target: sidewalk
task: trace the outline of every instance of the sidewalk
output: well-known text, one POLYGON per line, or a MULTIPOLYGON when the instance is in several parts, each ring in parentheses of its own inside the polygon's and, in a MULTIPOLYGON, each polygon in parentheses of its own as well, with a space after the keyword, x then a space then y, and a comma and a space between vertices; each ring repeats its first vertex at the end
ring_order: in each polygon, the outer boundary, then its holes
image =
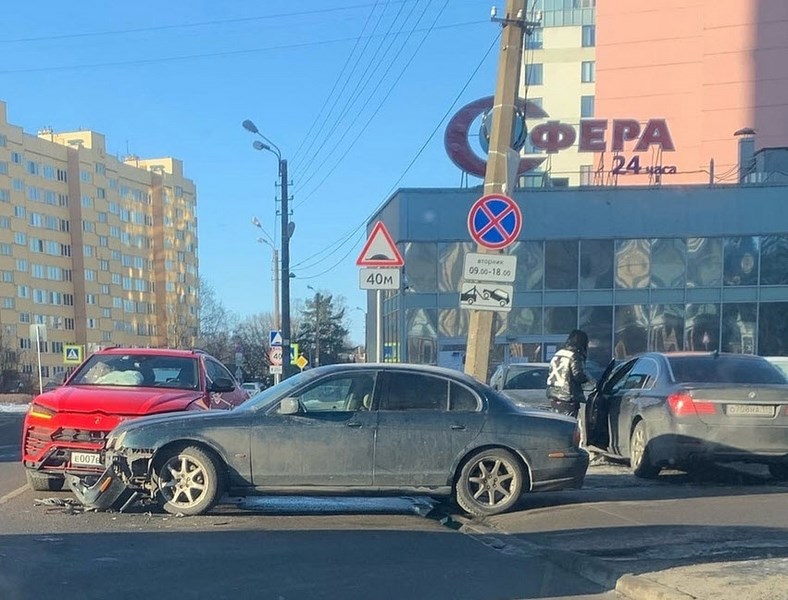
POLYGON ((29 394, 0 394, 0 413, 7 412, 25 412, 29 406, 33 396, 29 394))
POLYGON ((714 473, 698 482, 680 473, 664 475, 654 481, 637 480, 621 467, 590 468, 586 488, 578 491, 527 496, 521 510, 480 521, 462 520, 464 531, 473 535, 502 537, 508 543, 539 550, 555 563, 602 585, 615 589, 633 600, 788 600, 788 485, 744 470, 738 485, 730 485, 730 471, 714 473))

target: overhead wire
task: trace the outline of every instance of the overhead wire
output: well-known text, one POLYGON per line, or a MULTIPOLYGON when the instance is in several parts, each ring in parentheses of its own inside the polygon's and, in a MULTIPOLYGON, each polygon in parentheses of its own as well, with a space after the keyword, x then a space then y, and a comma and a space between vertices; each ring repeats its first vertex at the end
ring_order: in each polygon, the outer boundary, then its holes
MULTIPOLYGON (((377 2, 336 7, 254 16, 212 20, 178 24, 163 25, 89 32, 59 34, 33 37, 4 39, 0 39, 0 44, 21 43, 70 39, 139 33, 193 28, 207 26, 277 19, 355 10, 379 5, 381 0, 375 0, 377 2)), ((403 4, 411 2, 416 2, 420 0, 388 0, 383 4, 403 4)))
MULTIPOLYGON (((400 183, 423 153, 443 124, 450 115, 465 92, 487 59, 500 38, 500 32, 494 39, 443 115, 419 149, 416 154, 403 171, 380 202, 361 223, 344 235, 336 242, 328 246, 328 248, 337 245, 337 249, 343 246, 359 232, 367 223, 388 201, 392 193, 396 190, 400 183)), ((330 267, 314 275, 299 277, 305 279, 313 279, 324 275, 339 266, 355 248, 357 242, 355 242, 344 256, 330 267)), ((309 260, 324 253, 325 250, 312 255, 297 264, 302 265, 309 260)), ((363 238, 364 231, 361 231, 359 238, 363 238)))
MULTIPOLYGON (((325 100, 321 103, 320 108, 313 121, 297 147, 293 155, 293 161, 296 162, 305 143, 312 137, 312 133, 318 122, 322 123, 325 109, 328 105, 339 85, 339 83, 342 79, 348 66, 360 43, 362 38, 360 36, 355 42, 342 67, 339 74, 336 78, 333 86, 327 96, 325 100)), ((374 13, 381 0, 377 0, 368 14, 361 31, 361 35, 363 35, 374 13)))
MULTIPOLYGON (((381 56, 381 52, 388 37, 396 25, 405 6, 400 6, 400 9, 388 25, 386 32, 373 52, 363 71, 358 78, 353 89, 349 92, 344 104, 327 130, 317 145, 310 148, 310 154, 302 161, 294 167, 294 176, 297 180, 301 164, 309 165, 317 158, 334 133, 350 114, 351 110, 365 92, 380 66, 385 60, 391 48, 397 40, 397 37, 403 33, 406 24, 416 5, 414 5, 399 27, 397 33, 393 35, 381 56), (367 76, 374 64, 375 66, 371 76, 367 76)), ((303 187, 303 181, 295 187, 303 187)))
MULTIPOLYGON (((72 65, 51 66, 0 70, 0 75, 8 75, 47 72, 66 71, 97 68, 151 64, 208 58, 243 55, 273 51, 306 48, 355 41, 359 36, 348 37, 263 47, 174 56, 145 59, 133 59, 122 61, 112 61, 96 63, 87 63, 72 65)), ((475 20, 439 26, 435 29, 448 29, 476 25, 484 21, 475 20)), ((413 32, 425 31, 427 29, 417 29, 413 32)))

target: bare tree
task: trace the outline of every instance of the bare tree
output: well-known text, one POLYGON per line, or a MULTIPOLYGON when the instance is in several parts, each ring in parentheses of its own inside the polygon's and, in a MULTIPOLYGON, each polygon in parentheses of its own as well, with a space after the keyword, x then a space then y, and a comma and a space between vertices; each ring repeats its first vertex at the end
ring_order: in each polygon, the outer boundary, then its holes
POLYGON ((222 303, 217 297, 214 288, 201 276, 199 294, 199 335, 198 346, 221 361, 227 363, 234 362, 235 346, 232 337, 232 333, 238 320, 237 316, 226 309, 222 303))
POLYGON ((243 361, 242 368, 250 379, 261 379, 267 375, 270 364, 269 357, 269 332, 274 329, 274 319, 272 313, 262 313, 250 316, 240 321, 235 328, 234 338, 236 350, 243 354, 243 361))

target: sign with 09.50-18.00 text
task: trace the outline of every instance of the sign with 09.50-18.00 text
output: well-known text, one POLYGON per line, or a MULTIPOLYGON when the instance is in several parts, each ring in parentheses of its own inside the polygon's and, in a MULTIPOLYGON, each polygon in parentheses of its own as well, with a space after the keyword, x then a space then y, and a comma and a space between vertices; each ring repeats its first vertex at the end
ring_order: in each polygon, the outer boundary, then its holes
POLYGON ((484 281, 491 282, 510 283, 515 280, 516 271, 517 257, 512 255, 469 253, 465 255, 463 270, 463 279, 471 281, 484 281))

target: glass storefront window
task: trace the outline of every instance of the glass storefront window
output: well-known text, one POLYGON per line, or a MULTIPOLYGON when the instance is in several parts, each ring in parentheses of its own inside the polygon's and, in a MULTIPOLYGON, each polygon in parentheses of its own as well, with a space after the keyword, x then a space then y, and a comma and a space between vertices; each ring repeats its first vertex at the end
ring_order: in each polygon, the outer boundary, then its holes
POLYGON ((579 289, 613 289, 613 283, 614 245, 613 240, 580 240, 579 284, 579 289))
POLYGON ((721 351, 734 353, 755 354, 755 342, 757 305, 753 303, 727 303, 722 305, 722 320, 721 351))
POLYGON ((668 305, 656 304, 650 306, 648 326, 649 330, 648 341, 648 351, 671 352, 683 350, 685 309, 684 304, 672 304, 668 305))
POLYGON ((613 355, 612 346, 613 306, 595 306, 593 307, 581 307, 579 311, 579 328, 586 332, 589 337, 588 359, 593 361, 604 370, 613 355))
POLYGON ((463 269, 464 258, 466 254, 475 250, 475 245, 469 242, 455 242, 451 243, 439 243, 438 281, 438 292, 459 292, 463 269))
POLYGON ((620 289, 648 288, 649 283, 650 261, 650 241, 646 239, 616 240, 616 287, 620 289))
POLYGON ((437 364, 437 309, 406 309, 407 343, 407 361, 422 364, 437 364))
POLYGON ((553 240, 545 242, 545 290, 578 289, 578 242, 574 240, 553 240))
POLYGON ((765 356, 788 356, 788 302, 760 303, 758 330, 758 354, 765 356))
POLYGON ((437 243, 409 242, 404 244, 403 255, 405 265, 403 272, 405 289, 410 292, 419 293, 433 293, 438 290, 437 281, 437 243))
POLYGON ((455 309, 440 309, 438 312, 438 332, 441 337, 467 337, 468 331, 468 323, 470 312, 467 310, 457 308, 455 309))
POLYGON ((769 235, 761 238, 761 285, 784 285, 788 284, 788 235, 769 235))
POLYGON ((687 287, 713 287, 721 285, 722 275, 722 240, 718 238, 687 238, 687 287))
POLYGON ((718 304, 687 304, 685 311, 685 334, 684 349, 688 351, 710 351, 719 350, 720 317, 718 304))
POLYGON ((648 347, 648 314, 646 305, 621 305, 615 307, 614 340, 614 359, 624 359, 638 353, 646 351, 648 347))
POLYGON ((569 307, 545 307, 544 312, 544 334, 549 335, 554 335, 558 334, 567 335, 577 327, 577 307, 573 306, 569 307))
POLYGON ((515 291, 524 291, 541 290, 543 285, 544 273, 544 251, 542 242, 530 241, 522 241, 514 243, 511 247, 510 254, 517 256, 517 269, 515 283, 515 291))
POLYGON ((542 307, 515 307, 509 312, 507 322, 507 328, 504 335, 511 337, 530 335, 542 335, 542 307))
POLYGON ((653 239, 651 243, 651 255, 650 286, 656 288, 685 288, 686 276, 686 242, 682 239, 653 239))
POLYGON ((752 285, 758 285, 759 237, 733 237, 724 239, 723 246, 724 251, 723 282, 725 286, 752 285))

